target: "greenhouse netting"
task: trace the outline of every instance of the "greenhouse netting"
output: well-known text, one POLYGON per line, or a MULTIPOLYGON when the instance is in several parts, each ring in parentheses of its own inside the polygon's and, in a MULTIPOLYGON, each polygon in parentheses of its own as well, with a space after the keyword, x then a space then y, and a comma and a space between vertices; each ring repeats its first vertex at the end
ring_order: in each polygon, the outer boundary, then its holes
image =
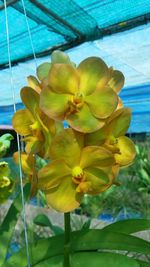
POLYGON ((45 61, 49 61, 51 51, 58 48, 66 51, 74 62, 78 63, 86 57, 94 55, 103 58, 108 65, 120 70, 124 73, 126 79, 125 86, 121 93, 122 98, 125 106, 131 107, 133 112, 133 117, 129 132, 137 133, 150 131, 150 64, 148 55, 150 54, 150 27, 148 23, 150 16, 150 4, 148 0, 143 2, 142 0, 134 1, 121 1, 117 0, 113 1, 90 1, 84 0, 68 1, 31 1, 27 0, 23 1, 18 1, 12 0, 7 2, 7 14, 6 14, 3 1, 0 1, 0 49, 1 53, 0 60, 0 78, 1 82, 0 91, 1 100, 0 105, 1 125, 11 125, 11 120, 13 112, 12 86, 10 82, 10 71, 8 67, 8 60, 7 37, 9 33, 10 51, 10 57, 12 66, 13 78, 13 86, 15 89, 15 99, 17 108, 21 106, 21 102, 19 94, 21 88, 27 84, 26 77, 30 74, 34 75, 36 66, 45 61), (6 21, 8 25, 9 31, 6 35, 6 21))

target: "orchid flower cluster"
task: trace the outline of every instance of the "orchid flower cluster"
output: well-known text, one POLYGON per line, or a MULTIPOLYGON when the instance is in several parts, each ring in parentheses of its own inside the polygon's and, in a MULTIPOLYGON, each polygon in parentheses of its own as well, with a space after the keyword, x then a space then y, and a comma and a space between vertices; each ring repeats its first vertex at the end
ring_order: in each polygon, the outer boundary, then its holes
MULTIPOLYGON (((119 184, 116 179, 120 168, 125 167, 132 164, 136 154, 134 144, 125 134, 129 126, 131 118, 131 109, 122 106, 124 105, 118 95, 124 84, 124 76, 120 71, 109 68, 101 58, 95 57, 90 57, 84 60, 77 66, 74 64, 66 54, 60 51, 54 51, 51 56, 51 63, 47 62, 40 65, 37 69, 37 77, 31 76, 28 77, 28 86, 21 89, 21 98, 25 108, 17 111, 14 115, 12 122, 16 132, 22 136, 25 143, 25 152, 21 154, 22 167, 31 182, 32 195, 36 194, 38 189, 42 190, 45 194, 49 206, 60 212, 70 212, 79 206, 85 194, 95 195, 107 190, 112 184, 119 184), (37 172, 36 167, 36 156, 46 159, 46 164, 37 172), (68 126, 64 129, 63 124, 65 120, 68 126)), ((18 162, 18 151, 14 155, 15 162, 18 162)))

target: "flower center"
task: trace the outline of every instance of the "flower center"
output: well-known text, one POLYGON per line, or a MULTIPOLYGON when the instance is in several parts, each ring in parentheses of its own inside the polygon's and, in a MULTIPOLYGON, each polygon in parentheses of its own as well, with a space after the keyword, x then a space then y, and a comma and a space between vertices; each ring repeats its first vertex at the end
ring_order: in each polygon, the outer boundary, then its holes
POLYGON ((80 92, 77 92, 74 97, 73 102, 75 104, 79 107, 81 106, 79 105, 83 105, 83 100, 84 102, 83 97, 84 99, 84 94, 80 92))
POLYGON ((84 180, 84 173, 80 166, 75 166, 72 170, 72 179, 74 183, 78 184, 82 181, 84 180))
POLYGON ((83 170, 82 170, 80 166, 75 166, 72 170, 72 180, 76 185, 77 183, 76 191, 77 193, 81 193, 83 194, 87 193, 91 191, 91 183, 90 181, 86 181, 85 175, 83 170))
POLYGON ((68 108, 65 115, 65 118, 71 114, 77 113, 82 107, 84 103, 84 94, 79 92, 78 92, 73 96, 71 96, 69 101, 68 102, 68 108))

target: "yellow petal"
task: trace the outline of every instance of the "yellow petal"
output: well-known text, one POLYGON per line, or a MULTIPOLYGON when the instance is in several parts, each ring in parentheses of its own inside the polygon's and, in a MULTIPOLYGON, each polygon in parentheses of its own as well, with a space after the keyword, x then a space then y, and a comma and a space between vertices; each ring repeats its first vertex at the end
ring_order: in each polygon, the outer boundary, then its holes
POLYGON ((103 87, 106 83, 109 77, 108 68, 106 64, 105 64, 103 60, 97 57, 89 57, 81 62, 78 67, 77 69, 79 73, 80 77, 80 83, 79 87, 81 92, 82 92, 86 95, 90 95, 91 93, 95 91, 96 87, 99 82, 99 86, 103 87))
POLYGON ((49 119, 45 114, 41 112, 40 115, 40 117, 38 113, 37 113, 36 117, 39 124, 40 133, 39 136, 40 134, 39 139, 41 140, 41 143, 43 138, 43 144, 42 148, 43 152, 42 153, 42 157, 47 158, 49 157, 49 150, 51 145, 52 137, 52 133, 54 133, 54 129, 55 125, 54 124, 54 120, 49 119), (41 135, 42 138, 40 138, 41 135))
POLYGON ((112 76, 108 84, 116 93, 119 93, 122 88, 124 85, 125 78, 124 77, 123 73, 117 70, 115 70, 112 72, 112 76))
POLYGON ((118 97, 117 95, 110 87, 106 86, 107 87, 97 88, 97 89, 94 93, 90 95, 85 97, 85 101, 88 105, 91 112, 96 118, 104 119, 111 115, 113 111, 117 108, 118 102, 118 97))
POLYGON ((117 147, 119 148, 120 152, 120 154, 115 154, 115 157, 116 163, 120 165, 121 166, 126 166, 130 165, 134 161, 136 154, 135 146, 133 142, 127 137, 126 136, 122 136, 117 139, 118 140, 117 147))
POLYGON ((86 133, 84 138, 85 140, 85 145, 87 146, 92 145, 90 146, 95 146, 100 145, 104 143, 107 137, 107 135, 106 126, 105 126, 100 129, 92 133, 87 134, 86 133))
POLYGON ((53 91, 54 92, 60 94, 72 94, 74 95, 77 91, 78 89, 79 79, 77 71, 74 67, 69 64, 53 64, 49 74, 49 84, 53 91))
POLYGON ((39 95, 41 91, 41 89, 40 84, 36 77, 35 77, 31 75, 27 77, 28 82, 28 86, 35 90, 39 95))
POLYGON ((129 108, 123 108, 115 111, 108 120, 107 122, 108 126, 107 127, 107 131, 108 135, 113 135, 115 137, 124 136, 127 131, 129 127, 131 119, 131 109, 129 108))
POLYGON ((30 193, 30 198, 34 197, 34 195, 35 197, 38 191, 38 180, 37 173, 34 167, 33 172, 33 173, 30 179, 31 184, 30 193))
POLYGON ((47 87, 48 88, 43 89, 40 96, 40 107, 45 114, 49 117, 55 120, 63 120, 65 119, 65 115, 68 109, 69 105, 68 106, 69 96, 65 94, 57 94, 53 92, 47 87))
POLYGON ((81 147, 82 144, 78 142, 78 140, 76 136, 76 132, 71 129, 65 129, 57 135, 56 136, 53 140, 53 141, 50 152, 50 156, 52 159, 56 159, 63 158, 67 164, 68 166, 72 167, 79 164, 81 147))
POLYGON ((83 196, 84 195, 76 192, 76 187, 77 187, 72 181, 71 176, 67 176, 63 178, 61 184, 57 187, 49 190, 45 192, 48 205, 52 207, 54 209, 59 212, 63 212, 64 213, 69 212, 73 210, 79 206, 82 198, 83 196))
MULTIPOLYGON (((33 170, 35 165, 35 157, 33 155, 29 155, 23 152, 21 152, 21 165, 24 172, 24 173, 28 175, 32 175, 33 174, 33 170)), ((13 158, 16 164, 19 164, 20 160, 19 162, 19 154, 20 153, 16 152, 13 154, 13 158)))
POLYGON ((56 160, 50 163, 49 163, 41 169, 40 170, 38 173, 38 188, 44 190, 48 190, 58 186, 61 182, 64 176, 71 174, 71 170, 66 164, 64 160, 56 160))
POLYGON ((36 72, 37 72, 38 79, 41 81, 45 78, 47 78, 50 70, 51 68, 51 63, 45 62, 40 65, 38 67, 36 72))
POLYGON ((56 50, 52 52, 51 57, 52 63, 55 64, 59 63, 59 64, 63 63, 64 64, 70 64, 70 59, 68 55, 62 51, 58 50, 56 50))
POLYGON ((115 162, 113 154, 107 150, 101 147, 95 146, 88 146, 84 148, 83 149, 81 154, 80 167, 86 169, 84 168, 91 167, 101 167, 110 166, 114 164, 115 162))
POLYGON ((118 98, 118 102, 117 109, 123 108, 124 106, 123 102, 119 96, 118 98))
POLYGON ((27 136, 29 137, 26 137, 22 140, 26 142, 25 150, 27 154, 37 154, 42 148, 42 144, 37 137, 31 136, 27 136))
POLYGON ((31 130, 30 126, 34 123, 34 119, 31 113, 26 109, 20 109, 22 110, 18 110, 14 115, 12 119, 12 123, 13 127, 18 134, 23 135, 27 135, 31 134, 31 130))
POLYGON ((96 168, 89 168, 85 170, 85 177, 86 181, 91 183, 91 187, 90 187, 88 192, 87 193, 92 195, 99 194, 99 193, 104 191, 111 185, 110 182, 108 174, 103 171, 103 170, 96 168))
POLYGON ((26 107, 32 114, 34 117, 34 113, 35 115, 39 107, 39 97, 40 97, 38 93, 33 89, 30 87, 23 87, 21 90, 21 98, 23 102, 26 107))
POLYGON ((70 126, 77 131, 85 133, 88 133, 93 132, 101 128, 105 124, 103 120, 100 120, 94 117, 91 113, 88 106, 85 103, 82 108, 77 112, 67 116, 67 121, 70 126))

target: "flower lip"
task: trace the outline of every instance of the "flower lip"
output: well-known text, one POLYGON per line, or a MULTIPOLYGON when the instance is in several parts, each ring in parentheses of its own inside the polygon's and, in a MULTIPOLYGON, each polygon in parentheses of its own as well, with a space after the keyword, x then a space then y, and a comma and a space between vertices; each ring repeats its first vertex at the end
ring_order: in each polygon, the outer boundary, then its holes
POLYGON ((72 179, 74 183, 78 184, 83 181, 84 181, 84 173, 81 167, 79 166, 75 166, 72 170, 72 179))

